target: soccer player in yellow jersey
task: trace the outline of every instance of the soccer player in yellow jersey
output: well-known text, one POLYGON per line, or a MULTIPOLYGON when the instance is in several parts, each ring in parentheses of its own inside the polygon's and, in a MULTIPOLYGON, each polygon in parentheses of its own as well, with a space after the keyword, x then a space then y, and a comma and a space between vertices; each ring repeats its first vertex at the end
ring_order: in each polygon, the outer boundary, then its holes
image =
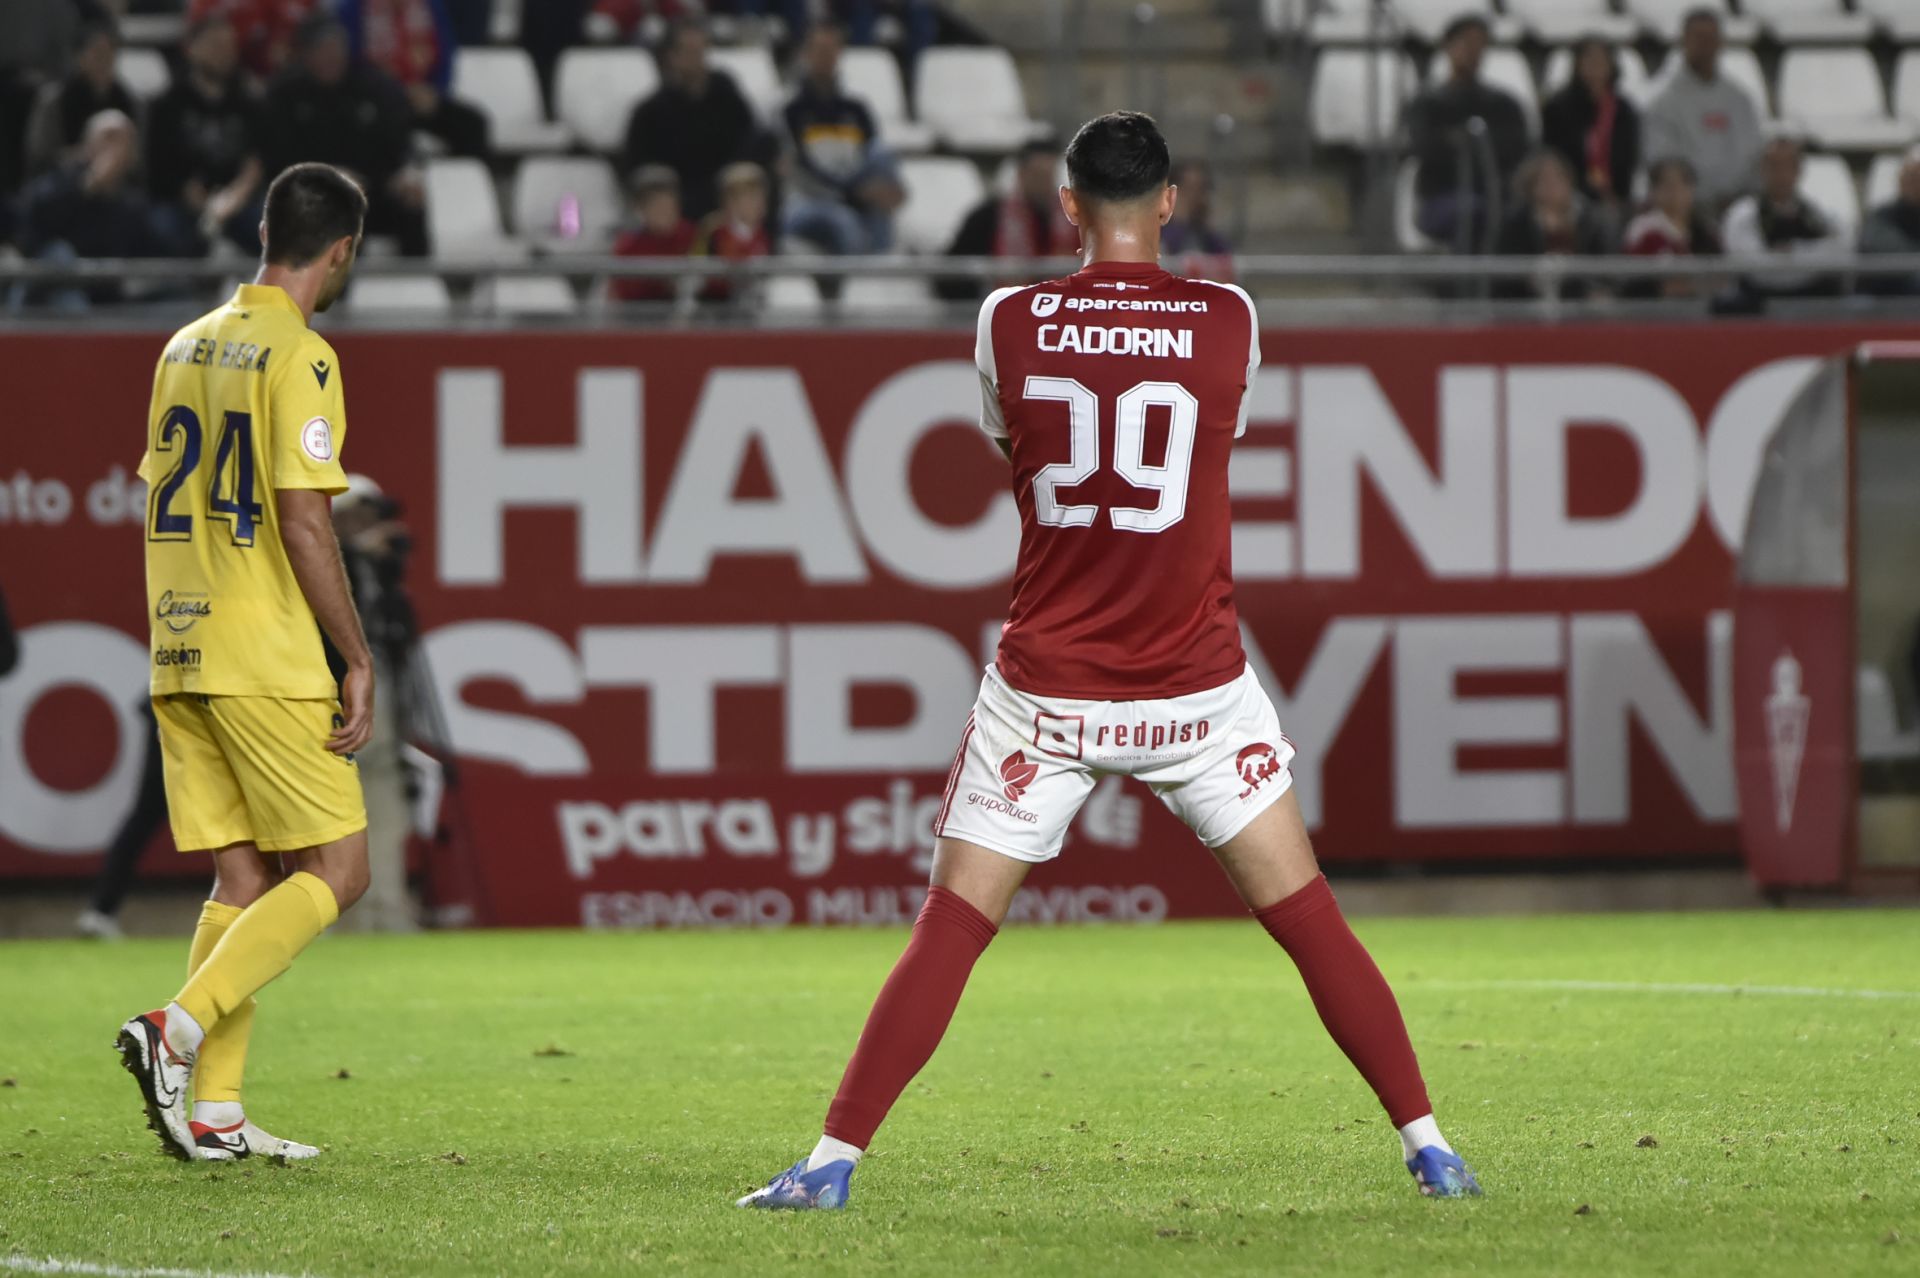
POLYGON ((365 807, 353 754, 372 736, 374 674, 330 520, 330 498, 347 487, 339 456, 345 433, 342 378, 333 349, 307 324, 341 294, 354 263, 368 203, 358 183, 329 165, 303 164, 284 170, 269 188, 262 227, 263 261, 255 282, 172 338, 157 365, 142 475, 149 484, 146 556, 153 692, 174 841, 182 852, 212 852, 216 880, 191 944, 188 982, 164 1008, 126 1021, 116 1045, 140 1086, 151 1125, 177 1158, 225 1160, 257 1153, 310 1158, 319 1150, 272 1137, 246 1120, 239 1093, 258 991, 286 970, 295 957, 365 891, 368 879, 365 807), (322 654, 322 628, 348 664, 337 688, 322 654), (294 872, 280 880, 273 854, 290 858, 294 872))

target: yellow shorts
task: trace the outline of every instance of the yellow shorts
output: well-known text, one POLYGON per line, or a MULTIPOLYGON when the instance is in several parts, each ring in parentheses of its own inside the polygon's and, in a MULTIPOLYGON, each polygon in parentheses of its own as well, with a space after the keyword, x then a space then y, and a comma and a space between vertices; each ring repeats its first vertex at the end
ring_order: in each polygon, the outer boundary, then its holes
POLYGON ((325 748, 340 709, 337 701, 175 694, 154 699, 170 818, 176 846, 182 851, 214 850, 249 841, 263 851, 281 852, 319 846, 365 828, 367 821, 357 764, 325 748))

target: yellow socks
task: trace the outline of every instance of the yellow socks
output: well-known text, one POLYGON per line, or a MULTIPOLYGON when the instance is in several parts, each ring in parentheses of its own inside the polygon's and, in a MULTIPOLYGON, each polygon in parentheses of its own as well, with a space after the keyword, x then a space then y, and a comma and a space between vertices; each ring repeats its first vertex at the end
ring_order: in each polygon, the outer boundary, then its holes
MULTIPOLYGON (((193 1081, 196 1098, 200 1103, 239 1102, 246 1058, 257 1004, 251 996, 206 1034, 199 1053, 193 1081)), ((225 932, 244 913, 241 908, 210 900, 205 903, 190 948, 188 976, 192 976, 208 958, 225 932)))
MULTIPOLYGON (((208 1033, 249 1003, 254 993, 285 972, 299 953, 338 918, 338 905, 330 888, 319 877, 304 871, 295 873, 234 918, 190 976, 175 1002, 208 1033)), ((196 932, 196 951, 202 937, 196 932)), ((203 913, 202 928, 209 926, 203 913)))

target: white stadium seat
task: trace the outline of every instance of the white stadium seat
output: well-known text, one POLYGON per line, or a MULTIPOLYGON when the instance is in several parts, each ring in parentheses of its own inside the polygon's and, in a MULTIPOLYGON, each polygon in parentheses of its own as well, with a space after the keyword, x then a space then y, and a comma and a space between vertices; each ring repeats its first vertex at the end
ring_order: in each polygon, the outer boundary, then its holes
POLYGON ((1859 42, 1869 38, 1874 24, 1871 17, 1844 11, 1842 0, 1743 0, 1743 12, 1769 30, 1783 42, 1809 41, 1859 42))
POLYGON ((903 277, 856 277, 847 280, 841 295, 841 307, 846 311, 858 314, 903 315, 926 312, 932 308, 933 300, 926 279, 903 277))
POLYGON ((1615 14, 1608 0, 1507 0, 1506 10, 1523 25, 1544 40, 1551 42, 1569 40, 1582 35, 1593 34, 1617 41, 1631 39, 1639 25, 1632 19, 1615 14))
POLYGON ((479 290, 475 300, 478 308, 495 315, 521 315, 572 316, 581 312, 580 302, 565 279, 558 275, 500 276, 489 281, 479 290))
POLYGON ((1920 49, 1909 49, 1902 52, 1896 64, 1892 97, 1892 112, 1897 118, 1920 126, 1920 49))
MULTIPOLYGON (((1754 52, 1750 48, 1729 46, 1722 49, 1718 72, 1728 80, 1745 89, 1753 100, 1762 120, 1777 119, 1766 77, 1754 52)), ((1669 77, 1676 74, 1682 63, 1676 48, 1670 51, 1659 69, 1653 76, 1651 95, 1656 97, 1669 77)))
POLYGON ((432 275, 370 275, 355 279, 343 300, 349 313, 360 316, 405 314, 432 317, 443 317, 451 314, 452 305, 448 290, 443 280, 432 275))
POLYGON ((488 116, 494 148, 510 153, 565 150, 572 138, 567 126, 547 120, 533 62, 524 49, 513 47, 480 47, 459 50, 455 55, 451 95, 473 106, 488 116))
POLYGON ((769 313, 785 319, 796 319, 815 316, 821 312, 824 304, 818 285, 810 275, 783 274, 771 277, 768 281, 763 295, 765 308, 769 313))
POLYGON ((605 253, 626 213, 620 185, 611 165, 599 157, 537 156, 523 160, 516 175, 512 200, 513 230, 519 237, 548 253, 605 253), (577 201, 578 226, 565 225, 569 201, 577 201))
POLYGON ((1911 0, 1857 0, 1857 8, 1872 19, 1895 39, 1910 40, 1920 39, 1920 7, 1911 0))
POLYGON ((497 193, 491 175, 484 162, 467 157, 430 160, 425 167, 425 201, 429 244, 435 256, 469 260, 506 258, 517 260, 526 257, 525 247, 505 234, 497 193))
POLYGON ((1419 89, 1419 77, 1410 59, 1399 53, 1341 48, 1324 49, 1316 59, 1310 92, 1310 116, 1314 140, 1323 145, 1362 147, 1390 142, 1399 135, 1402 107, 1419 89), (1370 114, 1367 93, 1370 74, 1375 91, 1370 114))
POLYGON ((1625 0, 1625 8, 1640 21, 1642 27, 1663 41, 1670 42, 1677 40, 1684 16, 1695 9, 1703 7, 1717 10, 1720 14, 1725 39, 1735 43, 1750 43, 1757 34, 1757 25, 1752 20, 1733 16, 1727 0, 1625 0))
MULTIPOLYGON (((1480 77, 1483 83, 1505 91, 1517 99, 1526 117, 1530 133, 1537 138, 1540 132, 1540 96, 1530 65, 1521 50, 1505 47, 1488 48, 1481 64, 1480 77)), ((1442 84, 1450 73, 1445 50, 1436 50, 1430 62, 1427 83, 1434 85, 1442 84)))
MULTIPOLYGON (((1641 54, 1629 44, 1614 47, 1615 58, 1620 70, 1618 89, 1619 95, 1643 109, 1651 94, 1652 81, 1641 54)), ((1562 45, 1551 52, 1543 69, 1541 81, 1541 93, 1543 100, 1565 86, 1571 78, 1573 61, 1571 46, 1562 45)))
POLYGON ((1910 139, 1913 128, 1890 117, 1876 62, 1866 48, 1796 48, 1786 50, 1779 67, 1779 114, 1821 144, 1843 150, 1873 150, 1902 145, 1910 139))
POLYGON ((171 85, 171 70, 163 53, 158 48, 127 46, 117 52, 115 64, 115 75, 135 98, 146 101, 156 98, 171 85))
POLYGON ((1006 49, 998 47, 936 46, 920 54, 914 94, 915 116, 952 149, 969 153, 999 153, 1012 151, 1035 136, 1044 136, 1047 130, 1030 118, 1016 64, 1006 49))
POLYGON ((1900 171, 1905 162, 1905 153, 1886 153, 1875 156, 1869 169, 1865 184, 1863 207, 1869 211, 1897 198, 1900 171))
MULTIPOLYGON (((1476 12, 1488 22, 1490 28, 1500 21, 1490 0, 1396 0, 1391 9, 1413 33, 1429 41, 1436 40, 1454 18, 1476 12)), ((1372 0, 1346 0, 1342 8, 1354 12, 1359 18, 1360 34, 1364 36, 1367 12, 1372 0)))
POLYGON ((1822 154, 1805 156, 1800 189, 1819 206, 1832 215, 1839 225, 1842 236, 1849 247, 1854 243, 1861 219, 1860 198, 1850 167, 1841 156, 1822 154))
POLYGON ((1418 161, 1409 156, 1402 161, 1397 171, 1394 187, 1393 215, 1396 243, 1403 253, 1430 253, 1440 251, 1444 246, 1429 237, 1417 227, 1415 220, 1416 208, 1415 189, 1418 161))
POLYGON ((785 106, 787 92, 768 48, 762 44, 711 48, 707 61, 712 69, 722 71, 732 78, 748 103, 763 120, 770 123, 779 117, 785 106))
POLYGON ((945 252, 964 218, 988 193, 979 171, 971 161, 955 157, 904 158, 899 168, 907 199, 895 218, 896 236, 901 248, 912 253, 937 254, 945 252))
POLYGON ((1898 725, 1895 696, 1886 672, 1877 666, 1861 666, 1856 671, 1856 729, 1858 753, 1862 759, 1898 759, 1920 755, 1920 730, 1902 731, 1898 725))
POLYGON ((603 152, 617 152, 624 144, 627 126, 634 106, 657 90, 660 78, 654 58, 640 48, 571 48, 562 53, 557 65, 555 92, 557 115, 586 147, 603 152))
POLYGON ((848 95, 862 102, 873 116, 882 141, 896 153, 917 154, 931 149, 934 140, 932 130, 910 118, 904 82, 897 58, 888 49, 864 46, 845 49, 840 62, 840 83, 848 95))

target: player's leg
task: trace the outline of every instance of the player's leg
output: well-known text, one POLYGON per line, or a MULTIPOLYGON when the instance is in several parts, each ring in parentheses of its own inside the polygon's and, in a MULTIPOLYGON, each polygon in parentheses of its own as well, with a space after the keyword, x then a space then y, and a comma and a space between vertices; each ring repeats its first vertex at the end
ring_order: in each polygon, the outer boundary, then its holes
POLYGON ((1255 917, 1295 962, 1325 1028, 1373 1090, 1402 1138, 1404 1157, 1424 1193, 1448 1196, 1478 1192, 1477 1184, 1438 1130, 1421 1072, 1394 994, 1365 947, 1352 932, 1318 866, 1293 793, 1289 788, 1230 839, 1213 848, 1214 855, 1255 917))

